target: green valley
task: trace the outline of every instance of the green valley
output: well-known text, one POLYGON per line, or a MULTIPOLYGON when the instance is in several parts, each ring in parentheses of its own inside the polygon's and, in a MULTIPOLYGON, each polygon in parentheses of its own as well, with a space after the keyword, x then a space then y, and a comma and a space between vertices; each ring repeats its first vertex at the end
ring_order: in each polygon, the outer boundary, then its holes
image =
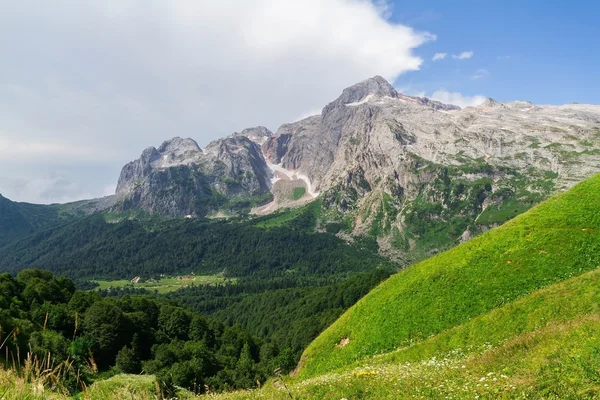
POLYGON ((192 275, 173 277, 161 277, 158 279, 143 279, 140 277, 135 277, 130 280, 97 281, 93 280, 89 282, 97 285, 97 290, 109 290, 122 288, 137 289, 141 289, 156 293, 162 294, 174 291, 182 288, 191 287, 198 285, 216 285, 228 282, 235 283, 235 279, 229 279, 213 275, 192 275))

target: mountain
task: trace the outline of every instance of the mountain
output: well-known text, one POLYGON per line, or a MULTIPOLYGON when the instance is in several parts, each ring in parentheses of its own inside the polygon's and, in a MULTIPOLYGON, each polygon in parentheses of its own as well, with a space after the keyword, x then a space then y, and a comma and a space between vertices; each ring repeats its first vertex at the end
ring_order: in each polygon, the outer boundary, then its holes
POLYGON ((169 216, 204 215, 221 207, 232 197, 253 197, 268 194, 271 186, 266 164, 258 144, 248 137, 255 139, 270 136, 270 132, 264 128, 256 128, 210 143, 203 151, 193 139, 182 139, 177 137, 163 143, 159 148, 149 147, 142 154, 140 158, 123 167, 117 186, 116 197, 120 199, 115 209, 122 211, 140 209, 169 216))
POLYGON ((542 106, 523 101, 504 103, 489 99, 482 105, 463 109, 428 99, 399 94, 383 77, 376 76, 345 89, 337 99, 325 106, 320 114, 282 125, 274 134, 264 127, 250 128, 215 141, 202 150, 192 139, 175 138, 158 147, 146 149, 140 158, 123 168, 112 208, 120 211, 141 209, 170 216, 229 215, 243 213, 268 214, 282 207, 297 206, 321 196, 325 207, 324 221, 347 222, 351 234, 378 236, 383 252, 427 256, 497 225, 528 209, 550 195, 600 171, 600 106, 573 104, 561 106, 542 106))
POLYGON ((407 398, 598 398, 598 336, 600 332, 600 297, 598 293, 600 274, 600 218, 597 211, 600 206, 600 175, 596 175, 503 225, 452 249, 393 275, 360 300, 319 336, 305 351, 294 376, 285 380, 285 390, 277 379, 257 392, 237 392, 216 397, 225 399, 270 398, 334 398, 388 399, 407 398))
POLYGON ((0 247, 34 233, 51 227, 60 225, 71 219, 77 213, 68 206, 54 205, 41 205, 26 203, 14 202, 0 195, 0 247))

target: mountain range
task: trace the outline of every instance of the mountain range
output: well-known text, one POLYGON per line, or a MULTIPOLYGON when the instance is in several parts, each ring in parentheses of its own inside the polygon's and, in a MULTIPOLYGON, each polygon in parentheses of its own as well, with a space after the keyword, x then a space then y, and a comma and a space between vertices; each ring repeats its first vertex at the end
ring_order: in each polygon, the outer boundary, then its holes
POLYGON ((323 220, 342 222, 353 236, 369 234, 378 238, 382 251, 396 255, 409 253, 426 255, 498 225, 533 206, 556 191, 561 191, 600 171, 600 106, 576 104, 557 106, 537 105, 524 101, 501 103, 489 98, 480 106, 463 108, 399 93, 382 77, 376 76, 344 89, 339 97, 325 106, 320 114, 280 126, 274 133, 265 127, 249 128, 210 143, 203 149, 192 139, 172 138, 159 146, 145 149, 140 158, 122 167, 115 196, 82 203, 86 211, 108 210, 122 212, 141 210, 171 217, 220 217, 244 214, 269 214, 279 209, 305 204, 320 196, 324 204, 323 220))

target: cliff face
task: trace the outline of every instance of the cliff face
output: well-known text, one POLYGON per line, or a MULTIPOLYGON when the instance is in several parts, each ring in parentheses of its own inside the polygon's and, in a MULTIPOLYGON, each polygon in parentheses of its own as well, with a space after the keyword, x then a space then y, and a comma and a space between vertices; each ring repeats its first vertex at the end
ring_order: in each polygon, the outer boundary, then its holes
POLYGON ((270 178, 259 145, 245 136, 237 134, 211 143, 203 150, 191 139, 174 138, 163 143, 158 149, 152 147, 145 149, 140 158, 123 167, 119 180, 116 193, 118 200, 116 208, 121 210, 140 209, 169 216, 202 215, 215 210, 226 198, 258 196, 270 192, 270 178))
POLYGON ((281 162, 283 167, 292 170, 298 169, 309 177, 317 189, 326 190, 345 179, 346 172, 361 168, 369 182, 389 177, 399 181, 411 174, 405 169, 411 165, 406 159, 414 155, 428 162, 451 166, 457 166, 480 159, 491 166, 523 169, 530 167, 551 171, 559 175, 556 180, 563 186, 567 186, 597 171, 597 134, 600 124, 600 106, 576 105, 554 106, 536 106, 528 102, 499 103, 490 99, 480 106, 463 109, 431 100, 399 94, 383 78, 375 77, 346 89, 339 98, 325 107, 320 115, 290 124, 284 124, 263 148, 269 161, 276 163, 281 162))

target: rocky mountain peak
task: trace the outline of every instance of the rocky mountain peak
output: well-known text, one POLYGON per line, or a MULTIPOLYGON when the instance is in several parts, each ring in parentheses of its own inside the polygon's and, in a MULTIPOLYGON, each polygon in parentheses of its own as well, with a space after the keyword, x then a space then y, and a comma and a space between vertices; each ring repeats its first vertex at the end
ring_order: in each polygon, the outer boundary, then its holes
POLYGON ((273 134, 269 129, 263 126, 259 126, 255 127, 247 128, 240 132, 236 132, 232 135, 234 136, 258 137, 271 137, 273 134))
MULTIPOLYGON (((433 100, 399 93, 382 77, 376 76, 344 89, 340 96, 324 108, 321 114, 283 125, 274 133, 263 126, 248 128, 207 144, 203 150, 191 139, 173 138, 157 148, 149 147, 140 158, 123 167, 117 191, 121 209, 138 208, 168 215, 205 215, 227 207, 241 198, 253 202, 263 201, 270 191, 273 200, 255 212, 271 212, 292 202, 294 189, 303 188, 307 191, 298 204, 308 201, 322 192, 325 204, 341 212, 359 215, 378 215, 373 208, 404 210, 402 215, 391 213, 386 227, 396 226, 399 231, 410 229, 408 219, 419 222, 419 203, 410 203, 425 196, 431 204, 439 204, 442 193, 433 183, 440 177, 450 185, 457 180, 472 188, 459 196, 474 195, 473 221, 489 204, 500 206, 514 198, 520 186, 512 177, 526 172, 532 183, 531 199, 546 196, 536 188, 565 187, 598 171, 599 159, 597 133, 600 128, 600 105, 539 106, 526 102, 499 102, 490 98, 481 105, 464 109, 433 100), (485 189, 491 198, 478 197, 480 179, 490 180, 485 189), (438 175, 447 169, 451 178, 438 175), (492 198, 495 192, 504 194, 492 198)), ((373 220, 359 218, 354 229, 359 233, 370 227, 373 220)))
POLYGON ((231 135, 234 137, 245 137, 256 143, 260 145, 264 144, 267 140, 273 136, 273 133, 267 128, 263 126, 258 126, 256 127, 246 128, 240 132, 236 132, 231 135))
POLYGON ((175 137, 162 143, 158 150, 159 153, 171 153, 175 155, 181 155, 190 152, 201 152, 201 148, 199 146, 196 141, 190 138, 185 138, 175 137))
POLYGON ((359 105, 367 102, 372 99, 391 98, 398 98, 398 93, 389 82, 380 76, 374 76, 374 77, 364 80, 343 90, 342 94, 334 101, 328 104, 323 110, 322 114, 325 115, 329 113, 332 109, 342 107, 348 105, 359 105))
POLYGON ((398 94, 391 84, 382 77, 380 76, 376 76, 358 83, 343 90, 342 95, 337 100, 345 104, 357 102, 363 100, 370 95, 377 98, 388 97, 396 98, 398 94))
POLYGON ((479 106, 481 108, 502 108, 506 107, 501 103, 490 97, 486 99, 484 103, 479 106))
POLYGON ((150 146, 143 151, 140 157, 140 160, 142 164, 149 164, 159 159, 160 158, 160 154, 156 148, 152 146, 150 146))

